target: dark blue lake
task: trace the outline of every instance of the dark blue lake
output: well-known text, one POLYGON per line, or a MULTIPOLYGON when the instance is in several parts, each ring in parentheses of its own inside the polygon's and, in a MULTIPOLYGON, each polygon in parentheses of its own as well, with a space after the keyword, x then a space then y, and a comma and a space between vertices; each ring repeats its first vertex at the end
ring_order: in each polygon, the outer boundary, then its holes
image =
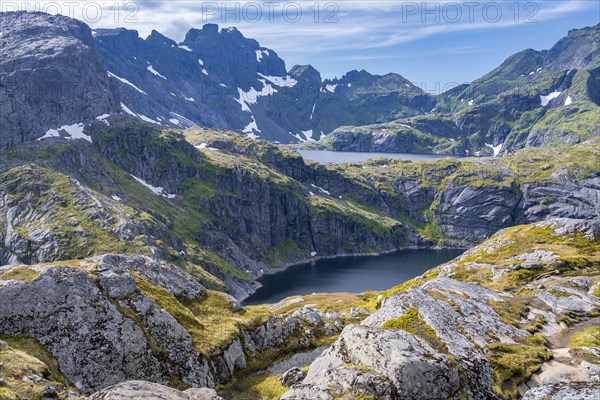
POLYGON ((379 256, 345 257, 333 259, 318 260, 308 264, 297 265, 279 273, 262 277, 259 281, 263 286, 255 293, 244 301, 244 305, 251 305, 277 302, 289 296, 317 293, 326 293, 343 292, 358 293, 368 290, 385 290, 422 274, 431 268, 455 258, 463 252, 459 250, 406 250, 379 256))

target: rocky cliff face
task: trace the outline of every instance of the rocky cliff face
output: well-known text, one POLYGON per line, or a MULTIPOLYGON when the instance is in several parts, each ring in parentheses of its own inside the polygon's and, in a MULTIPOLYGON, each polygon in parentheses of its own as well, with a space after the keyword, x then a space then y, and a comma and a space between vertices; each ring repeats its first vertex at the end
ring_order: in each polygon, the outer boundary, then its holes
POLYGON ((155 31, 145 40, 139 38, 136 31, 118 30, 97 30, 95 36, 100 53, 109 72, 120 78, 121 89, 126 95, 125 105, 128 110, 164 125, 183 127, 196 125, 229 129, 272 141, 287 143, 317 139, 340 125, 360 125, 378 120, 389 120, 399 117, 415 115, 432 108, 435 102, 433 98, 399 75, 374 76, 364 71, 351 71, 339 80, 323 81, 318 71, 310 66, 295 66, 286 72, 285 64, 275 51, 262 47, 254 40, 245 38, 236 28, 220 29, 217 25, 207 24, 201 29, 191 29, 182 43, 178 44, 155 31))
MULTIPOLYGON (((189 387, 210 387, 230 380, 234 371, 246 367, 248 359, 266 352, 284 348, 292 341, 298 346, 307 346, 319 336, 337 334, 342 326, 340 315, 329 315, 307 308, 291 315, 280 315, 262 308, 253 312, 242 310, 236 301, 219 292, 208 291, 191 276, 176 266, 139 256, 106 255, 64 265, 38 265, 31 267, 3 267, 0 271, 0 298, 3 304, 12 304, 0 310, 3 335, 23 335, 34 338, 49 350, 60 366, 60 371, 80 392, 89 393, 130 379, 141 379, 165 384, 177 381, 189 387)), ((110 389, 105 393, 97 394, 95 398, 107 398, 114 389, 110 389)))
POLYGON ((13 12, 0 14, 0 21, 2 56, 0 63, 0 122, 2 133, 0 137, 0 149, 42 137, 51 129, 56 130, 62 127, 71 132, 78 129, 78 124, 88 122, 101 115, 118 111, 118 97, 116 86, 110 82, 102 66, 90 28, 82 22, 61 16, 52 16, 41 13, 13 12))

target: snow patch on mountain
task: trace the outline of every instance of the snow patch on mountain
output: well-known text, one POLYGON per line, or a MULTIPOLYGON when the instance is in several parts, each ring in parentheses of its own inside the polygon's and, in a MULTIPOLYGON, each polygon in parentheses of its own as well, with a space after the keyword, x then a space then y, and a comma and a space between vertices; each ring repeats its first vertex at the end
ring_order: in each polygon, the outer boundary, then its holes
POLYGON ((498 156, 503 146, 503 144, 498 144, 500 145, 495 146, 492 144, 487 144, 486 142, 485 146, 491 148, 493 151, 494 156, 498 156))
POLYGON ((321 187, 317 186, 313 184, 311 184, 312 187, 316 189, 317 189, 324 194, 329 195, 330 195, 330 192, 326 190, 321 187))
POLYGON ((124 104, 121 101, 120 105, 122 110, 126 113, 141 119, 144 121, 152 123, 159 125, 163 125, 161 123, 146 116, 141 114, 138 114, 134 112, 124 104))
POLYGON ((304 135, 306 137, 306 141, 315 141, 315 139, 313 137, 313 130, 311 129, 306 131, 301 131, 304 135))
POLYGON ((208 150, 213 151, 218 151, 218 149, 217 148, 209 147, 207 143, 202 143, 199 145, 194 146, 198 149, 208 150))
POLYGON ((289 76, 280 77, 278 76, 267 76, 260 73, 257 74, 273 84, 274 85, 280 87, 294 87, 298 82, 298 81, 289 76))
POLYGON ((335 93, 335 91, 338 85, 336 84, 329 84, 325 86, 325 90, 331 93, 335 93))
POLYGON ((170 113, 176 117, 180 122, 181 125, 188 126, 195 126, 196 124, 195 122, 182 115, 172 111, 170 113))
POLYGON ((126 113, 137 117, 137 114, 132 111, 126 105, 121 102, 120 105, 121 109, 126 112, 126 113))
POLYGON ((564 105, 567 106, 571 104, 572 104, 572 98, 570 96, 566 96, 568 97, 565 100, 565 101, 564 105))
POLYGON ((163 125, 158 121, 154 120, 149 117, 146 116, 142 114, 138 114, 137 116, 141 119, 146 122, 153 123, 159 125, 163 125))
POLYGON ((548 105, 550 101, 558 97, 562 92, 560 91, 556 91, 551 93, 546 96, 540 94, 541 104, 544 107, 548 105))
POLYGON ((104 123, 106 126, 110 126, 110 124, 106 119, 111 115, 109 114, 103 114, 101 115, 96 117, 95 119, 104 123))
POLYGON ((151 73, 164 79, 167 80, 167 78, 154 69, 152 65, 149 65, 147 68, 147 70, 151 72, 151 73))
POLYGON ((260 137, 254 133, 255 131, 261 133, 263 132, 259 130, 255 119, 254 116, 251 116, 252 121, 242 130, 242 132, 253 139, 256 139, 260 137))
POLYGON ((262 50, 256 50, 256 58, 258 62, 262 62, 261 61, 264 56, 268 56, 270 55, 269 50, 264 50, 260 49, 262 50))
POLYGON ((129 85, 130 86, 139 92, 145 95, 147 95, 147 93, 142 90, 132 83, 126 79, 124 78, 122 78, 113 73, 109 71, 107 71, 108 75, 120 81, 125 84, 129 85))
POLYGON ((47 138, 57 137, 61 137, 68 140, 81 139, 85 140, 92 143, 91 137, 83 133, 85 125, 82 123, 78 123, 70 125, 64 125, 57 129, 49 129, 44 136, 37 139, 38 141, 47 138), (63 132, 63 135, 60 133, 63 132))
POLYGON ((162 186, 160 187, 154 186, 139 178, 132 174, 130 174, 137 182, 149 189, 155 194, 158 195, 171 199, 176 197, 176 195, 174 194, 170 194, 166 193, 162 186))
POLYGON ((277 92, 277 90, 264 80, 260 80, 263 86, 259 92, 254 87, 250 87, 249 91, 244 91, 240 88, 238 88, 239 99, 235 99, 241 106, 242 110, 247 112, 252 113, 249 106, 251 104, 256 104, 259 97, 269 96, 277 92))

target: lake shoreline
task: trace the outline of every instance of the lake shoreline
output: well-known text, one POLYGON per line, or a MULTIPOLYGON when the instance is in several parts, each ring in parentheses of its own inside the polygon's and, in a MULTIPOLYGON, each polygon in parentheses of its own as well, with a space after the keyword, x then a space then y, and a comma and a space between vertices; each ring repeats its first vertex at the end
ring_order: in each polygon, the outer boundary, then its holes
POLYGON ((435 160, 449 158, 464 158, 464 156, 451 154, 419 153, 380 152, 348 151, 337 151, 326 149, 293 149, 301 155, 304 160, 327 164, 338 164, 360 162, 376 159, 385 159, 409 161, 416 161, 435 160))
MULTIPOLYGON (((354 259, 353 264, 368 264, 373 262, 368 259, 379 259, 380 257, 405 254, 408 258, 412 257, 416 257, 418 253, 431 255, 440 252, 456 252, 456 254, 449 259, 430 261, 429 266, 423 273, 430 269, 449 261, 455 258, 469 248, 463 247, 441 247, 437 246, 425 247, 412 246, 406 248, 370 253, 361 253, 343 254, 324 256, 317 256, 284 264, 282 267, 267 271, 256 281, 260 286, 250 295, 239 301, 244 305, 250 305, 244 303, 251 298, 264 289, 265 280, 269 281, 274 277, 282 274, 295 275, 288 271, 294 267, 301 267, 294 273, 304 276, 308 276, 311 272, 310 266, 315 264, 329 261, 329 264, 337 264, 336 261, 340 261, 346 259, 354 259)), ((373 287, 369 287, 359 291, 356 293, 368 290, 384 290, 373 287)), ((391 287, 401 282, 395 281, 385 288, 391 287)), ((272 304, 268 301, 257 303, 251 305, 260 304, 272 304)), ((344 289, 340 291, 351 292, 353 290, 344 289)), ((323 291, 316 290, 309 293, 323 291)), ((327 268, 326 264, 323 268, 327 268)))

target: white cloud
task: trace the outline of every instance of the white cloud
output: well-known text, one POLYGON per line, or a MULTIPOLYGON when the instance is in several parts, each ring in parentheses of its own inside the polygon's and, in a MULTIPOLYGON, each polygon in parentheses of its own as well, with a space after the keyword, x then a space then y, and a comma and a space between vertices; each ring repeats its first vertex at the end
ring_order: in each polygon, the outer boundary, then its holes
MULTIPOLYGON (((522 1, 517 23, 512 8, 515 2, 493 2, 502 5, 502 16, 498 22, 485 21, 483 7, 493 3, 480 2, 471 15, 464 5, 469 2, 457 2, 453 0, 442 0, 410 3, 393 0, 347 1, 334 2, 340 8, 323 10, 325 2, 318 2, 321 8, 315 24, 314 0, 298 1, 303 15, 298 23, 287 22, 282 14, 282 7, 289 2, 283 1, 276 7, 273 20, 269 21, 269 13, 264 3, 245 0, 239 2, 238 16, 242 16, 237 23, 235 14, 226 14, 224 21, 219 14, 213 15, 206 8, 208 4, 222 4, 221 2, 209 3, 185 1, 151 0, 139 0, 133 3, 121 0, 117 9, 114 2, 83 1, 79 2, 41 0, 25 2, 26 9, 40 9, 54 13, 58 8, 61 13, 83 20, 94 28, 105 27, 110 28, 121 27, 138 30, 141 37, 146 37, 153 28, 179 42, 183 40, 185 33, 192 27, 200 28, 207 22, 217 23, 224 27, 235 26, 247 37, 256 39, 265 47, 273 49, 288 62, 310 63, 331 53, 352 50, 354 56, 358 57, 369 49, 383 48, 438 36, 442 37, 452 33, 474 33, 489 30, 509 29, 523 24, 523 19, 535 10, 524 8, 526 4, 538 5, 539 9, 533 17, 540 24, 584 10, 598 10, 597 2, 578 0, 562 0, 530 3, 522 1), (262 17, 257 23, 243 19, 245 7, 250 7, 250 3, 263 5, 262 17), (463 4, 462 16, 457 22, 452 22, 451 4, 463 4), (422 8, 424 3, 431 11, 438 3, 437 15, 426 14, 406 8, 415 5, 422 8), (325 23, 324 19, 333 12, 337 23, 325 23), (87 14, 83 12, 85 4, 89 4, 87 14), (131 8, 131 4, 137 5, 137 10, 131 8), (96 14, 101 6, 99 18, 96 14), (67 6, 74 3, 79 6, 67 6)), ((237 3, 227 2, 230 10, 237 3)), ((490 8, 488 14, 494 17, 494 10, 490 8)))

